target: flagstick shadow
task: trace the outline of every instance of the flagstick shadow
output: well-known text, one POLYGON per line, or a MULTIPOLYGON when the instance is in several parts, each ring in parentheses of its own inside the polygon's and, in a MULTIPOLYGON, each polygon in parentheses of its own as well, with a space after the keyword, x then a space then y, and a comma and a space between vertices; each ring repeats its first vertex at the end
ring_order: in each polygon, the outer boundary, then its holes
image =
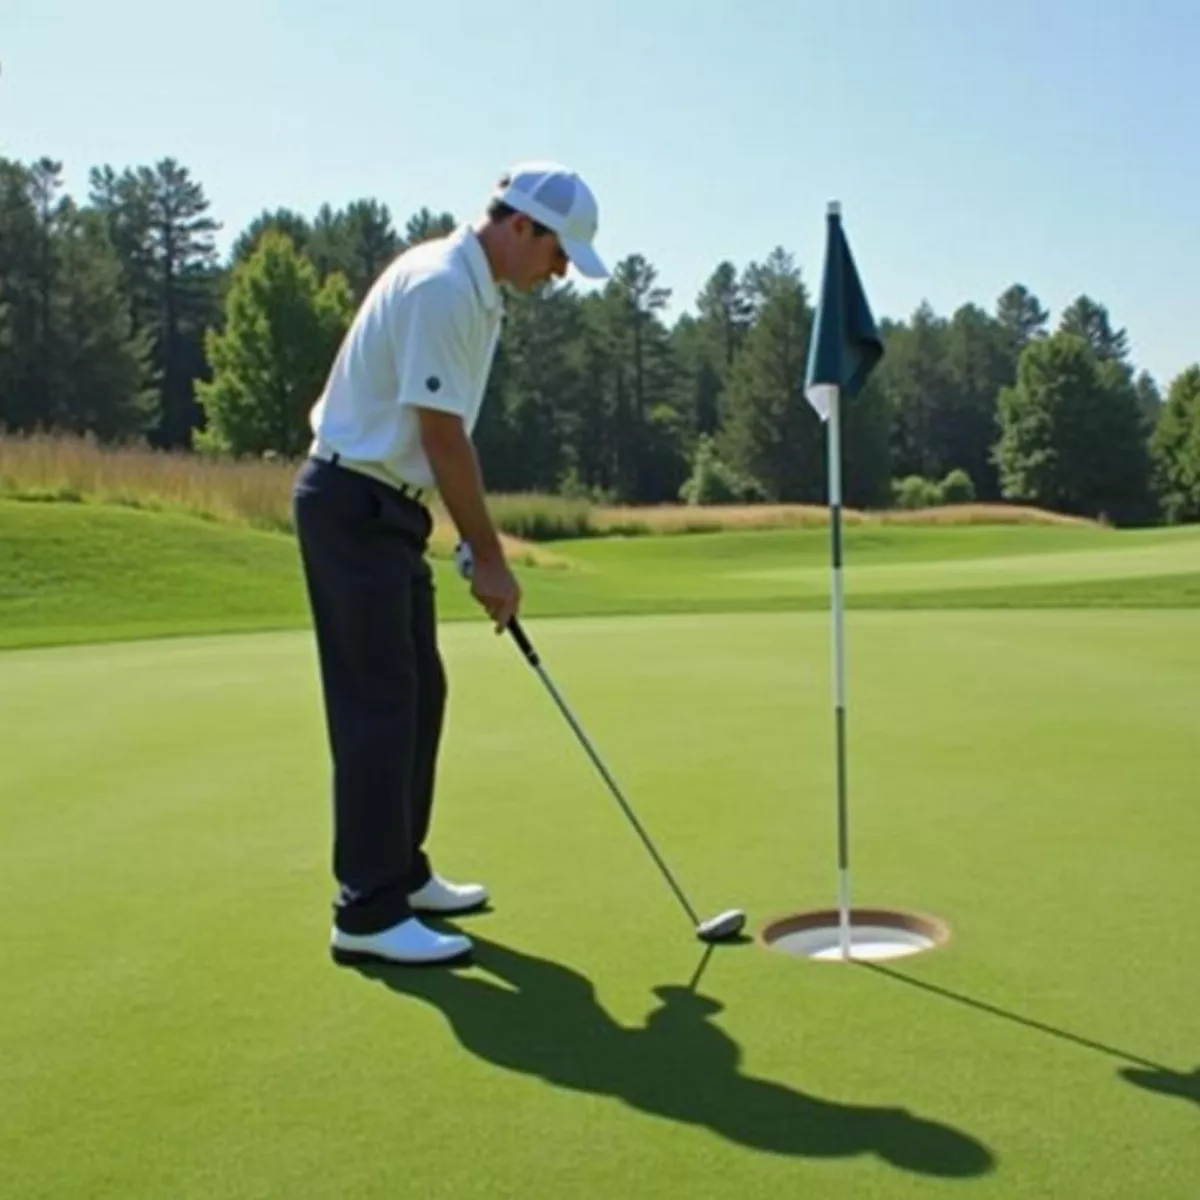
POLYGON ((1135 1067, 1125 1067, 1118 1072, 1124 1079, 1137 1087, 1164 1095, 1190 1100, 1200 1106, 1200 1066, 1189 1074, 1162 1069, 1149 1070, 1135 1067))
POLYGON ((1137 1065, 1120 1069, 1119 1074, 1129 1082, 1145 1089, 1190 1099, 1200 1103, 1200 1068, 1191 1074, 1184 1074, 1132 1052, 1063 1029, 905 974, 893 968, 870 962, 861 962, 857 964, 882 976, 962 1005, 1090 1050, 1137 1065))
POLYGON ((724 1005, 697 990, 713 949, 706 951, 689 983, 655 987, 658 1003, 640 1024, 625 1027, 599 1004, 592 981, 569 967, 475 935, 474 966, 467 971, 425 971, 370 965, 355 969, 404 998, 421 1000, 440 1011, 463 1046, 481 1059, 515 1073, 540 1078, 558 1089, 606 1096, 654 1117, 708 1130, 736 1144, 762 1152, 822 1159, 874 1156, 898 1168, 923 1175, 961 1179, 984 1175, 995 1168, 995 1157, 982 1143, 960 1131, 895 1106, 880 1107, 839 1103, 741 1072, 741 1046, 711 1019, 724 1005))

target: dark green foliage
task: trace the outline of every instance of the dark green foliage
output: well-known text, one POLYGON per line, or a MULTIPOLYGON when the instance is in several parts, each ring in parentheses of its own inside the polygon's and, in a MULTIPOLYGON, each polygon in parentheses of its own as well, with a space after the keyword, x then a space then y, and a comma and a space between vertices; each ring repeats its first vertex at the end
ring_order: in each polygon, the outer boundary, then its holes
POLYGON ((205 330, 218 319, 221 278, 214 241, 219 225, 209 214, 210 204, 200 184, 176 161, 167 157, 151 167, 143 166, 117 174, 109 165, 91 171, 91 205, 102 216, 122 264, 123 281, 133 330, 150 341, 154 385, 158 392, 159 419, 151 434, 154 443, 166 448, 188 447, 201 416, 193 385, 208 372, 204 352, 205 330))
POLYGON ((1200 521, 1200 366, 1193 366, 1174 381, 1157 421, 1151 442, 1155 486, 1166 520, 1172 523, 1200 521))
POLYGON ((977 491, 971 478, 963 469, 956 468, 947 474, 940 486, 941 502, 945 504, 958 504, 969 503, 977 499, 977 491))
POLYGON ((778 248, 765 261, 750 268, 749 277, 756 318, 730 371, 722 443, 723 454, 736 471, 758 481, 767 499, 774 502, 818 500, 823 490, 822 435, 819 420, 802 394, 806 355, 812 318, 807 291, 791 256, 778 248))
POLYGON ((322 389, 340 343, 353 317, 353 302, 345 278, 335 273, 320 284, 313 264, 299 254, 286 234, 272 230, 263 233, 250 257, 235 269, 227 301, 224 330, 209 330, 206 348, 214 379, 197 384, 198 399, 207 417, 207 428, 196 437, 199 449, 240 455, 273 453, 290 459, 303 454, 312 438, 307 415, 322 389))
POLYGON ((722 460, 712 437, 703 433, 697 441, 690 475, 680 489, 679 498, 691 505, 716 505, 749 502, 762 499, 762 490, 750 476, 740 474, 727 463, 722 460))
MULTIPOLYGON (((27 165, 0 160, 0 423, 14 429, 59 428, 116 439, 143 436, 159 447, 298 454, 306 443, 306 415, 331 358, 330 338, 397 253, 456 228, 454 214, 425 204, 397 225, 386 204, 367 196, 307 213, 268 205, 231 240, 223 263, 216 244, 220 228, 201 185, 173 158, 150 166, 94 168, 86 206, 61 195, 60 165, 46 159, 27 165), (257 318, 278 337, 268 349, 257 318)), ((572 279, 532 296, 508 295, 506 327, 475 436, 489 489, 646 504, 828 500, 828 430, 802 395, 818 263, 803 268, 780 246, 758 263, 719 259, 689 309, 668 317, 672 292, 644 254, 615 255, 612 279, 581 292, 572 279)), ((1050 327, 1051 315, 1025 283, 1013 282, 989 308, 965 301, 946 317, 921 302, 906 320, 879 317, 886 355, 859 395, 841 409, 843 498, 848 506, 1017 500, 1132 522, 1196 519, 1192 383, 1176 381, 1166 405, 1155 380, 1131 362, 1128 337, 1097 299, 1081 293, 1050 327)))
POLYGON ((155 420, 156 396, 148 390, 148 340, 134 331, 122 281, 122 265, 100 216, 61 196, 61 165, 44 158, 29 168, 0 159, 0 426, 17 431, 57 428, 110 441, 139 436, 155 420))
POLYGON ((1016 384, 1000 393, 1001 434, 997 457, 1005 497, 1059 511, 1129 523, 1147 519, 1149 491, 1149 464, 1137 396, 1125 370, 1113 358, 1099 358, 1092 345, 1079 334, 1061 332, 1028 345, 1021 357, 1016 384))

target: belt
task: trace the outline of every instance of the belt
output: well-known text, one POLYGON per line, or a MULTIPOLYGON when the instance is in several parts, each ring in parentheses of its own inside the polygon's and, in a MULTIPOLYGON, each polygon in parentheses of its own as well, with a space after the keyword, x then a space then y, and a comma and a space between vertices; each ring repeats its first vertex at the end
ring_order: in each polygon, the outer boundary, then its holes
POLYGON ((405 497, 419 502, 423 499, 426 489, 395 478, 387 473, 359 460, 348 460, 338 452, 318 443, 310 451, 310 457, 362 474, 381 483, 405 497))

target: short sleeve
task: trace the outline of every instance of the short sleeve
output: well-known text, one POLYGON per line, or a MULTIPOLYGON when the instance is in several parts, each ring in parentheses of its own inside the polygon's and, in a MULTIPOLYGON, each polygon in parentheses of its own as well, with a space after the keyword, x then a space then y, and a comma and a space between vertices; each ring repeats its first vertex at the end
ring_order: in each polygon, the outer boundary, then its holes
POLYGON ((465 416, 470 410, 475 387, 471 348, 474 315, 470 295, 450 279, 438 276, 424 281, 406 295, 396 345, 398 389, 398 400, 401 406, 423 407, 465 416))

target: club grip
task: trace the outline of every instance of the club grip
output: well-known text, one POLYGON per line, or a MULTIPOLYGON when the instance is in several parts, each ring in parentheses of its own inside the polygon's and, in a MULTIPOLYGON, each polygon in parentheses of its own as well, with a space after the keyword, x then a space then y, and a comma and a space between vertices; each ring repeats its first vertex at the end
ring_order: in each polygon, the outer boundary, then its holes
POLYGON ((514 617, 508 622, 508 630, 517 644, 524 656, 531 665, 536 667, 539 662, 538 656, 532 644, 525 633, 518 620, 514 617))

